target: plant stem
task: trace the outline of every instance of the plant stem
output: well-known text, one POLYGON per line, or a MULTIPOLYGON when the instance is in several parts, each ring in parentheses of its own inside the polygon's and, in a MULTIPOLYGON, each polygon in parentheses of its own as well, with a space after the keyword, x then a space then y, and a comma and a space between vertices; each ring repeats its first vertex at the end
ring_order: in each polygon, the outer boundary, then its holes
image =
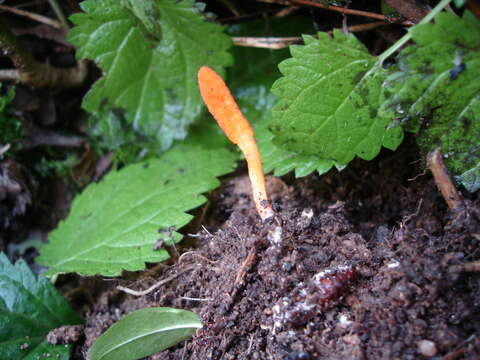
MULTIPOLYGON (((368 17, 373 18, 379 20, 387 21, 387 17, 385 15, 359 10, 346 8, 330 5, 325 5, 321 3, 305 0, 289 0, 290 3, 315 7, 321 8, 327 10, 339 12, 345 14, 368 17)), ((412 25, 412 21, 403 21, 402 24, 405 25, 412 25)))
MULTIPOLYGON (((378 56, 377 66, 382 67, 383 63, 388 57, 394 53, 407 42, 411 39, 412 35, 410 29, 405 35, 389 48, 378 56)), ((436 7, 431 10, 428 15, 423 18, 418 24, 418 25, 430 22, 433 18, 449 4, 452 0, 441 0, 436 7)))
POLYGON ((463 211, 465 207, 463 200, 460 194, 457 190, 444 164, 441 153, 439 148, 436 148, 433 152, 429 153, 427 157, 427 163, 433 175, 436 184, 451 211, 458 214, 463 211))
POLYGON ((58 18, 60 21, 64 29, 68 31, 70 27, 66 18, 62 10, 62 9, 58 3, 57 0, 49 0, 50 5, 58 18))

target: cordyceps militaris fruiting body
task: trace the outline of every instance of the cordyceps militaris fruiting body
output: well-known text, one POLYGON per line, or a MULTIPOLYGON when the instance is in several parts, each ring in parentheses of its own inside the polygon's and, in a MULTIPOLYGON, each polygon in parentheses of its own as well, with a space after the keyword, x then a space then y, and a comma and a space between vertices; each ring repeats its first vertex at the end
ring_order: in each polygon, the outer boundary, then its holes
POLYGON ((249 175, 252 186, 253 196, 258 212, 262 220, 272 217, 274 213, 269 203, 266 191, 264 177, 260 155, 254 136, 253 130, 246 118, 244 117, 226 84, 220 76, 213 70, 206 66, 202 66, 198 73, 198 81, 201 95, 208 109, 230 141, 238 145, 244 155, 247 162, 249 175))

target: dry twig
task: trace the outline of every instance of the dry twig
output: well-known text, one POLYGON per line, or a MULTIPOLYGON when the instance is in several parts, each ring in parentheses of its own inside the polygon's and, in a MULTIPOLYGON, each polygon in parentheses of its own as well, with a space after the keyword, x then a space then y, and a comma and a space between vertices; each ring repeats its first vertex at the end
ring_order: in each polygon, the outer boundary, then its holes
POLYGON ((146 295, 150 293, 161 286, 173 280, 186 272, 191 270, 195 268, 195 266, 193 266, 182 270, 175 274, 158 282, 147 289, 142 291, 137 291, 126 287, 120 286, 115 287, 119 290, 131 295, 136 296, 142 296, 146 295))
POLYGON ((238 272, 237 273, 234 283, 234 286, 237 286, 243 283, 245 276, 253 265, 256 258, 257 250, 257 246, 253 245, 249 251, 246 258, 245 259, 242 263, 238 272))
MULTIPOLYGON (((315 7, 342 13, 344 14, 351 15, 362 16, 372 18, 389 22, 396 22, 398 19, 388 17, 384 15, 365 11, 334 6, 330 5, 326 5, 322 3, 315 2, 304 0, 289 0, 290 3, 315 7)), ((401 25, 410 26, 414 24, 412 21, 409 20, 400 22, 401 25)))
POLYGON ((0 10, 1 10, 12 13, 16 15, 25 17, 38 22, 54 27, 60 29, 62 29, 62 24, 58 21, 44 16, 27 11, 23 10, 13 7, 4 5, 0 5, 0 10))
MULTIPOLYGON (((280 49, 285 48, 291 45, 304 43, 302 37, 232 37, 233 45, 239 46, 261 48, 274 49, 280 49)), ((348 27, 348 32, 357 32, 368 31, 378 27, 388 25, 388 23, 382 21, 364 24, 354 25, 348 27)), ((333 33, 333 31, 329 31, 328 33, 333 33)), ((315 37, 317 35, 311 35, 315 37)))
POLYGON ((463 271, 468 272, 480 272, 480 260, 479 260, 463 264, 463 271))
POLYGON ((219 262, 210 259, 198 253, 198 251, 190 251, 183 253, 178 259, 178 263, 182 263, 186 256, 194 256, 204 260, 212 264, 216 264, 219 262))
POLYGON ((452 181, 444 164, 441 153, 439 147, 432 152, 428 154, 427 158, 427 162, 428 166, 432 172, 435 182, 446 202, 451 211, 459 213, 464 210, 465 206, 463 201, 460 195, 452 181))

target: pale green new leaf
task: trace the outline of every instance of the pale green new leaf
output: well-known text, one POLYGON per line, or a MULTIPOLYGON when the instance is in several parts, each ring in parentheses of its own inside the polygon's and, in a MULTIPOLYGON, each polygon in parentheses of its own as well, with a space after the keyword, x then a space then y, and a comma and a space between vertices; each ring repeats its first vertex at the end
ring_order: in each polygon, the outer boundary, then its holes
POLYGON ((130 313, 113 325, 103 334, 98 338, 89 351, 88 356, 88 360, 133 360, 142 358, 164 350, 192 336, 202 325, 201 321, 195 313, 184 310, 162 307, 141 309, 130 313))
POLYGON ((77 56, 94 60, 103 72, 104 76, 94 84, 84 100, 83 107, 91 112, 96 112, 106 107, 123 109, 136 130, 146 135, 156 137, 162 149, 168 148, 173 140, 185 138, 188 125, 192 123, 200 113, 202 106, 196 78, 197 71, 203 65, 208 65, 223 74, 223 67, 231 64, 231 56, 226 52, 231 44, 228 36, 224 34, 221 26, 204 20, 193 0, 147 0, 140 2, 109 0, 87 0, 80 4, 85 13, 74 14, 71 19, 75 26, 69 33, 69 40, 78 47, 77 56))
POLYGON ((411 31, 415 44, 402 51, 398 58, 399 70, 388 77, 384 87, 384 93, 386 100, 381 109, 385 116, 393 117, 409 131, 418 132, 417 141, 425 153, 440 146, 447 166, 467 188, 471 189, 474 183, 480 184, 480 178, 471 178, 479 172, 469 170, 475 168, 480 161, 480 23, 471 12, 465 12, 463 19, 451 13, 441 13, 436 16, 435 23, 415 26, 411 31), (465 183, 461 179, 469 179, 465 183))
POLYGON ((50 330, 65 325, 72 325, 81 323, 81 319, 72 310, 65 300, 45 277, 41 276, 37 278, 22 259, 13 266, 4 254, 0 252, 0 358, 13 360, 20 359, 35 359, 44 354, 48 354, 54 358, 58 354, 68 359, 69 348, 65 349, 64 345, 54 346, 47 344, 45 338, 50 330))
POLYGON ((380 104, 381 87, 386 74, 376 63, 376 58, 370 55, 365 47, 351 34, 347 36, 340 31, 334 31, 333 39, 324 33, 318 33, 318 39, 308 36, 304 36, 305 46, 291 46, 292 57, 281 63, 280 67, 283 77, 274 83, 272 90, 280 99, 273 109, 273 118, 270 128, 274 135, 274 142, 283 148, 306 155, 312 155, 341 164, 346 164, 356 156, 369 160, 377 155, 382 145, 394 150, 402 140, 403 132, 399 127, 391 127, 391 119, 378 115, 378 108, 380 104))
POLYGON ((168 252, 164 249, 154 250, 154 246, 161 238, 167 243, 180 240, 182 236, 176 231, 190 221, 192 216, 184 212, 199 206, 207 200, 200 194, 218 186, 219 182, 216 177, 232 171, 235 165, 236 155, 225 149, 207 149, 192 145, 178 144, 156 159, 152 159, 126 167, 119 171, 112 171, 100 182, 89 185, 72 203, 70 214, 50 236, 49 243, 42 247, 37 261, 49 268, 47 275, 59 273, 75 272, 85 275, 101 274, 108 276, 119 276, 123 269, 132 271, 144 269, 146 262, 158 262, 169 258, 168 252))

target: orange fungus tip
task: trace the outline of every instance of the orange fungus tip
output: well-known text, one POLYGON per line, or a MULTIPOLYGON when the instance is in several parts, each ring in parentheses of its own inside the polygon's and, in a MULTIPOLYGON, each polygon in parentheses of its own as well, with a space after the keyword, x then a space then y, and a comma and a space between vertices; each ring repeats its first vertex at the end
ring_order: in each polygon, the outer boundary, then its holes
POLYGON ((259 151, 253 135, 253 130, 246 118, 244 117, 226 84, 220 76, 213 70, 206 66, 202 66, 198 72, 198 82, 201 95, 208 109, 230 141, 238 145, 243 153, 247 162, 249 172, 249 176, 252 184, 253 195, 258 212, 263 220, 273 216, 273 210, 269 204, 266 192, 263 171, 259 151))
POLYGON ((253 137, 253 131, 250 125, 241 112, 229 89, 221 77, 213 70, 206 66, 202 66, 198 73, 198 80, 201 95, 210 112, 226 135, 233 143, 238 144, 240 136, 248 134, 253 137))

